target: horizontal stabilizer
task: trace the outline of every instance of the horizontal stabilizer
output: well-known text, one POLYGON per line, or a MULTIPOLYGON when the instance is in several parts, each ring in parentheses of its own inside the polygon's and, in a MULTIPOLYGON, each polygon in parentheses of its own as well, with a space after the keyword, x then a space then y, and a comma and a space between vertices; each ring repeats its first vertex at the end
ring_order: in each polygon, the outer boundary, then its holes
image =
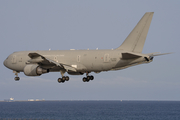
POLYGON ((147 55, 153 56, 151 57, 163 55, 171 54, 173 53, 151 53, 147 55))
POLYGON ((131 59, 141 57, 141 56, 129 53, 122 53, 122 58, 125 59, 131 59))
POLYGON ((126 53, 122 53, 122 59, 132 59, 142 57, 147 57, 147 55, 145 54, 140 53, 128 52, 124 52, 126 53))

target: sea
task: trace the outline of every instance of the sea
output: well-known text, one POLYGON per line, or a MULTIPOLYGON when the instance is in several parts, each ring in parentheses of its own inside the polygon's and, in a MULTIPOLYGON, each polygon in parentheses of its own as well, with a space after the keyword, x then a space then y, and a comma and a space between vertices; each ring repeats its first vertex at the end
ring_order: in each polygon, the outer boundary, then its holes
POLYGON ((20 102, 14 101, 16 102, 0 102, 0 120, 180 120, 180 101, 34 101, 30 102, 26 101, 20 102))

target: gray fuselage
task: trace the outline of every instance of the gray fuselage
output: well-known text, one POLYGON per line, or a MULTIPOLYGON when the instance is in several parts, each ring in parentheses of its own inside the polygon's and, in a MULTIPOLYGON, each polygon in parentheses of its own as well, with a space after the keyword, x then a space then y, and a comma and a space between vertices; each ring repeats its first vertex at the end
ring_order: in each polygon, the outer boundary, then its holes
MULTIPOLYGON (((15 70, 13 71, 23 72, 23 70, 26 65, 31 58, 28 55, 28 54, 33 52, 37 52, 46 57, 59 63, 68 64, 77 69, 77 72, 83 72, 81 73, 90 72, 99 72, 103 71, 116 70, 121 69, 127 66, 129 67, 130 66, 134 64, 138 64, 142 63, 147 62, 143 57, 134 59, 122 59, 121 50, 62 50, 64 51, 58 50, 50 50, 48 51, 28 51, 14 52, 13 54, 9 55, 7 59, 4 61, 4 65, 10 69, 15 70)), ((59 71, 62 69, 59 67, 52 67, 50 70, 51 72, 59 71)), ((52 65, 48 64, 42 64, 41 66, 49 68, 52 65)), ((37 62, 33 63, 36 64, 37 62)))

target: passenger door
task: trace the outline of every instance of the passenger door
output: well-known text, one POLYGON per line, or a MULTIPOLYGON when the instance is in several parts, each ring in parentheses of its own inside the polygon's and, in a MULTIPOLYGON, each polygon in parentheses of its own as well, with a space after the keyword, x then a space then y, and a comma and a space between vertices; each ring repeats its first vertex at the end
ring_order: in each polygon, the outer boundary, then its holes
POLYGON ((106 63, 110 61, 110 59, 109 54, 105 54, 104 57, 104 62, 106 62, 106 63))

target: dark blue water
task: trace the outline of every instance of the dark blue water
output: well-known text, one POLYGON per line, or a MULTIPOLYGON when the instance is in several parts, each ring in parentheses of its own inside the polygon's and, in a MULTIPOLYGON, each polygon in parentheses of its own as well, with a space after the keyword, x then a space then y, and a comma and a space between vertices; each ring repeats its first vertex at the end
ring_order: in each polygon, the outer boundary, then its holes
POLYGON ((117 101, 42 101, 40 102, 0 102, 0 120, 12 119, 25 120, 31 119, 32 120, 36 119, 65 120, 180 120, 180 102, 172 101, 117 101))

